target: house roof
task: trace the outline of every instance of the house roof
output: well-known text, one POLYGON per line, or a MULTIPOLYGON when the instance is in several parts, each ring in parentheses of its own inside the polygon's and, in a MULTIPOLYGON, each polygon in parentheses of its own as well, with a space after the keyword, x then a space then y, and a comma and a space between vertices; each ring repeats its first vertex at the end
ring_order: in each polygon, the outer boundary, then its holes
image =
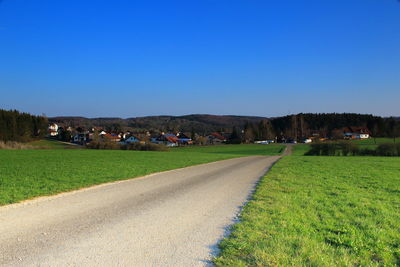
POLYGON ((360 126, 352 126, 348 127, 345 127, 343 130, 344 133, 348 133, 363 134, 370 134, 370 132, 368 128, 360 126))
POLYGON ((225 141, 226 139, 226 138, 217 132, 213 132, 212 134, 211 132, 211 136, 212 136, 220 140, 225 141))
POLYGON ((175 136, 166 136, 166 140, 172 143, 176 143, 178 138, 175 136))
POLYGON ((162 134, 160 135, 156 138, 156 139, 160 141, 167 141, 172 143, 176 143, 178 139, 178 138, 176 135, 172 134, 162 134))
POLYGON ((120 137, 118 135, 108 134, 109 133, 103 135, 103 136, 110 139, 120 139, 120 137))
POLYGON ((178 138, 181 139, 190 139, 189 135, 185 133, 181 132, 180 131, 177 135, 178 138))

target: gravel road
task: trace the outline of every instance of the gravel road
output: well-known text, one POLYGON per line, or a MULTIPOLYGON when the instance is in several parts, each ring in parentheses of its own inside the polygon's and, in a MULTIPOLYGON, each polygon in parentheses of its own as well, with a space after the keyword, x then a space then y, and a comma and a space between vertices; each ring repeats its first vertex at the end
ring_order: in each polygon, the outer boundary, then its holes
POLYGON ((258 180, 279 157, 253 156, 227 160, 160 173, 140 178, 97 186, 87 189, 29 201, 23 203, 0 207, 0 265, 15 266, 206 266, 210 264, 210 260, 217 251, 217 243, 224 235, 228 227, 234 223, 235 217, 243 204, 248 198, 258 180))

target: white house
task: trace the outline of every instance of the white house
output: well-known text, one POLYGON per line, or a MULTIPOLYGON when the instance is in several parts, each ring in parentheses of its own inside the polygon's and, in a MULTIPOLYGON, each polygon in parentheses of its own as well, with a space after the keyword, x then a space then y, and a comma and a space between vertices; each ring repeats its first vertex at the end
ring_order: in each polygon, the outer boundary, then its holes
POLYGON ((370 131, 365 127, 346 127, 344 130, 344 138, 347 139, 366 139, 370 138, 370 131))
POLYGON ((370 137, 368 133, 360 133, 359 135, 359 139, 368 139, 370 137))
POLYGON ((53 123, 51 123, 50 125, 49 123, 48 129, 49 135, 52 136, 56 136, 58 135, 58 131, 59 127, 57 124, 53 123))

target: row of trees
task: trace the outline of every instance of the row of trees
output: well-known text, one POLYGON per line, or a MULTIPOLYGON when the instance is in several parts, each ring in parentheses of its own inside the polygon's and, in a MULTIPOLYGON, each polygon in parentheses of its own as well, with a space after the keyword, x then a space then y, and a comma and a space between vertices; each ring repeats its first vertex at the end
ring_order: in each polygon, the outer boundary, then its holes
MULTIPOLYGON (((299 140, 306 138, 312 135, 318 135, 321 137, 338 138, 343 136, 342 128, 352 126, 360 126, 368 128, 373 137, 388 137, 395 138, 400 136, 400 119, 391 118, 383 118, 378 116, 347 113, 340 114, 336 113, 322 114, 301 113, 299 114, 280 117, 269 120, 263 120, 256 122, 249 122, 245 123, 244 127, 233 127, 231 134, 229 139, 231 143, 252 142, 255 140, 265 140, 277 138, 281 138, 299 140)), ((47 134, 47 128, 48 122, 46 118, 42 116, 34 116, 30 114, 19 112, 15 110, 8 111, 0 109, 0 140, 24 142, 43 137, 47 134)), ((191 133, 192 140, 196 140, 197 135, 206 135, 193 126, 191 133)), ((70 140, 70 132, 60 130, 60 137, 63 140, 70 140)), ((109 126, 109 131, 118 131, 122 130, 118 123, 114 123, 109 126)))
POLYGON ((26 142, 46 136, 47 132, 48 122, 46 118, 42 116, 34 116, 30 114, 26 113, 22 113, 15 110, 8 111, 0 109, 0 140, 5 141, 9 141, 26 142))
POLYGON ((370 115, 347 113, 340 114, 336 113, 326 114, 304 114, 299 114, 280 117, 269 120, 263 120, 258 123, 253 123, 247 122, 244 126, 242 132, 234 127, 232 130, 231 140, 239 141, 248 143, 257 140, 278 139, 284 139, 301 140, 314 135, 327 138, 338 139, 343 138, 343 128, 348 127, 364 127, 368 129, 373 137, 386 137, 395 138, 400 136, 400 120, 392 117, 386 118, 370 115))
POLYGON ((277 135, 283 135, 295 139, 305 138, 315 133, 322 137, 334 138, 337 137, 342 136, 342 132, 338 132, 341 128, 353 126, 360 126, 368 128, 372 136, 377 137, 395 137, 400 136, 400 121, 392 117, 388 118, 384 118, 376 116, 350 113, 345 113, 313 114, 309 113, 305 114, 299 113, 301 114, 287 116, 276 118, 271 121, 274 130, 277 135))
POLYGON ((266 140, 275 139, 276 135, 271 122, 267 120, 263 120, 258 123, 252 123, 248 122, 244 125, 243 136, 243 140, 246 144, 255 140, 266 140))

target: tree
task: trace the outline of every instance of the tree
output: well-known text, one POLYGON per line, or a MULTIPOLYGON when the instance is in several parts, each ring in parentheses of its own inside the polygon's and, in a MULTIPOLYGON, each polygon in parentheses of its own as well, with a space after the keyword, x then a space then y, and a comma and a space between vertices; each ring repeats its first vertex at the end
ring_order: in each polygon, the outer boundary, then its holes
POLYGON ((194 129, 192 126, 191 135, 191 139, 194 141, 196 138, 196 134, 194 129))
POLYGON ((258 131, 259 133, 258 140, 263 140, 274 139, 275 137, 273 127, 270 121, 268 120, 261 120, 258 125, 258 131))
POLYGON ((195 139, 195 143, 199 145, 203 145, 207 144, 207 138, 203 136, 199 136, 195 139))
POLYGON ((232 129, 232 132, 229 139, 229 143, 236 144, 242 143, 241 142, 241 136, 237 128, 237 127, 234 126, 232 129))
POLYGON ((395 143, 396 141, 397 129, 397 125, 396 120, 392 117, 390 117, 387 122, 388 126, 387 129, 388 131, 388 135, 393 138, 393 142, 395 143))
POLYGON ((58 131, 58 139, 62 141, 68 142, 71 141, 71 133, 64 128, 65 127, 60 127, 58 131))
POLYGON ((247 121, 244 127, 244 142, 247 143, 251 143, 253 142, 255 137, 254 128, 252 124, 248 122, 247 121))
POLYGON ((21 113, 15 110, 6 111, 0 109, 0 140, 7 141, 11 141, 26 142, 46 136, 47 130, 47 118, 40 116, 34 116, 30 114, 26 113, 21 113))

